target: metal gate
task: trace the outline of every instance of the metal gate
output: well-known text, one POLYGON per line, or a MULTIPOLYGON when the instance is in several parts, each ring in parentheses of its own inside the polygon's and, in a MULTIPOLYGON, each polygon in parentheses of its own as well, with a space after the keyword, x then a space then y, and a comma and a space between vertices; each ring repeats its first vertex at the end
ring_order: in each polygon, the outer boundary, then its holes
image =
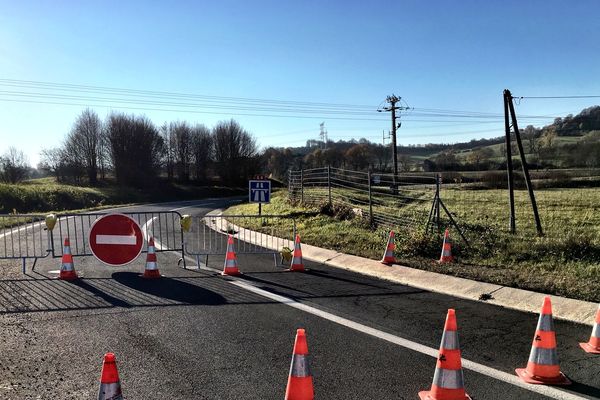
POLYGON ((236 241, 235 248, 237 254, 272 254, 277 265, 277 255, 285 248, 293 248, 296 226, 295 221, 292 217, 277 215, 202 215, 192 217, 192 224, 189 232, 184 233, 184 249, 186 254, 195 258, 198 266, 200 265, 200 259, 204 258, 206 264, 210 255, 226 255, 228 235, 232 235, 236 241))
POLYGON ((23 271, 25 273, 26 259, 34 259, 34 265, 38 258, 45 258, 52 252, 51 241, 46 226, 46 216, 38 215, 4 214, 6 215, 0 215, 0 259, 21 259, 23 271))

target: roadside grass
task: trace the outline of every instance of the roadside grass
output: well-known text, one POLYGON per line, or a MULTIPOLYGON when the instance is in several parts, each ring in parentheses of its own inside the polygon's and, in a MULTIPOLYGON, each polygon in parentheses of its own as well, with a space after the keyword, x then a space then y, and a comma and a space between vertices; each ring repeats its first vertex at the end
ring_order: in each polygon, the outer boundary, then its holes
POLYGON ((110 181, 103 181, 97 186, 93 187, 55 182, 51 177, 27 181, 20 184, 0 184, 0 214, 17 213, 42 213, 52 211, 58 211, 75 210, 135 203, 177 200, 187 200, 212 196, 221 197, 243 193, 240 189, 179 184, 158 180, 155 186, 142 189, 122 186, 110 181))
MULTIPOLYGON (((600 189, 594 188, 536 190, 536 195, 545 236, 537 237, 527 191, 515 191, 517 235, 508 234, 507 194, 505 190, 467 190, 457 187, 442 190, 442 199, 469 239, 470 247, 462 242, 452 228, 453 252, 459 261, 453 264, 438 264, 442 240, 442 232, 424 233, 424 223, 396 229, 397 258, 402 265, 503 285, 596 302, 600 302, 600 189)), ((271 204, 263 205, 263 214, 279 214, 294 218, 304 243, 374 259, 382 258, 389 229, 382 227, 371 227, 365 215, 359 216, 345 205, 329 207, 324 199, 312 205, 290 204, 285 189, 272 194, 271 204)), ((277 229, 289 229, 290 219, 269 219, 268 226, 262 226, 259 220, 246 222, 248 228, 269 232, 275 225, 277 229)), ((256 215, 257 204, 241 204, 228 209, 226 213, 256 215)), ((423 207, 420 203, 404 205, 388 203, 378 208, 402 213, 411 208, 423 207)), ((450 222, 444 218, 444 227, 450 222)))

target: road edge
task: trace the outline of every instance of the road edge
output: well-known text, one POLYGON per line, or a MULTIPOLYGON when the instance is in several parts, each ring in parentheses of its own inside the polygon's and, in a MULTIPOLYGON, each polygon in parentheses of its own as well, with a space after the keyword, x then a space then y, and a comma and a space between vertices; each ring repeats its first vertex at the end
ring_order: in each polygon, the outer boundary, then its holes
MULTIPOLYGON (((391 266, 385 265, 378 261, 362 257, 347 254, 302 243, 302 254, 307 260, 408 286, 442 294, 485 303, 516 310, 538 314, 544 298, 547 294, 462 278, 413 268, 397 264, 391 266), (485 295, 489 300, 480 300, 481 295, 485 295)), ((553 306, 553 316, 558 319, 589 325, 593 325, 598 304, 559 296, 551 295, 553 306)), ((252 243, 262 245, 275 242, 275 237, 240 227, 235 226, 236 230, 252 243)), ((220 215, 226 218, 220 210, 214 210, 210 215, 220 215)), ((280 250, 267 245, 272 250, 280 250)))

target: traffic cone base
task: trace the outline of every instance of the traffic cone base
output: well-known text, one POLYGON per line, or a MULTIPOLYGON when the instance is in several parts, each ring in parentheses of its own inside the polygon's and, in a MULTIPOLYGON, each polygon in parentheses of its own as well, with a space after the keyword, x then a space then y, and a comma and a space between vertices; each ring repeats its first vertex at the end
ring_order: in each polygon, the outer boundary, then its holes
POLYGON ((70 270, 66 271, 67 270, 61 270, 59 275, 59 279, 64 280, 70 281, 78 279, 78 275, 77 274, 74 270, 70 270))
POLYGON ((454 396, 452 395, 448 395, 451 397, 442 396, 444 397, 433 397, 432 392, 433 391, 420 391, 418 394, 420 399, 423 400, 439 400, 443 399, 452 400, 472 400, 470 396, 466 394, 459 393, 454 396))
POLYGON ((384 255, 381 261, 382 264, 391 265, 396 263, 395 254, 394 256, 395 246, 395 235, 393 231, 390 231, 390 232, 384 255))
POLYGON ((303 263, 300 236, 296 235, 294 246, 293 256, 290 267, 288 271, 295 272, 304 272, 305 268, 303 263))
POLYGON ((596 347, 595 347, 591 344, 589 342, 587 343, 579 343, 581 348, 588 353, 595 354, 600 354, 600 346, 596 347))
POLYGON ((537 376, 533 376, 528 373, 526 368, 518 368, 514 370, 521 379, 527 383, 534 384, 560 385, 569 385, 572 383, 562 372, 558 371, 558 376, 551 378, 546 378, 537 376))
POLYGON ((146 279, 152 279, 161 278, 162 275, 161 275, 159 270, 157 269, 146 269, 143 274, 142 277, 146 279))

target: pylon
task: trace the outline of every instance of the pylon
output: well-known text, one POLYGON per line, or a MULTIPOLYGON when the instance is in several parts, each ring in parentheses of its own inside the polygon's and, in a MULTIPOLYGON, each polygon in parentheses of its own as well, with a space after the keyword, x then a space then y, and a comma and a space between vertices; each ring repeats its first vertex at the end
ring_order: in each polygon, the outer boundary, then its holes
POLYGON ((441 256, 439 260, 439 263, 450 263, 454 261, 454 257, 452 256, 451 247, 451 240, 449 234, 449 229, 445 229, 443 244, 441 256))
POLYGON ((72 256, 70 248, 70 242, 68 236, 64 240, 63 252, 62 259, 62 263, 59 276, 59 279, 66 280, 74 280, 78 278, 78 276, 74 268, 73 256, 72 256))
POLYGON ((552 315, 552 309, 550 297, 547 295, 544 299, 535 334, 528 362, 526 368, 519 368, 515 370, 517 374, 524 382, 535 384, 566 385, 571 384, 570 380, 560 371, 556 346, 557 346, 552 315))
POLYGON ((230 275, 235 276, 242 275, 238 268, 237 263, 237 257, 234 248, 234 240, 232 235, 229 235, 228 237, 226 257, 225 259, 224 268, 222 275, 230 275))
POLYGON ((116 365, 115 355, 112 353, 105 353, 102 369, 98 399, 101 400, 123 400, 122 391, 118 371, 116 365))
POLYGON ((454 309, 448 309, 437 362, 432 385, 430 391, 422 391, 418 393, 421 400, 468 400, 472 399, 466 393, 464 387, 464 380, 462 368, 456 317, 454 309))
POLYGON ((144 275, 143 273, 143 278, 152 279, 160 278, 161 276, 157 263, 157 259, 155 249, 154 238, 150 236, 148 244, 146 261, 144 275))
POLYGON ((592 331, 589 342, 585 343, 580 343, 580 345, 586 352, 596 354, 600 354, 600 304, 596 313, 595 322, 592 331))
POLYGON ((310 369, 310 364, 308 358, 308 349, 306 337, 304 329, 297 329, 297 332, 294 345, 292 359, 285 397, 285 400, 314 400, 314 391, 312 375, 310 369))
POLYGON ((303 263, 300 236, 296 235, 294 246, 293 257, 291 262, 291 266, 289 271, 304 272, 305 268, 303 263))
POLYGON ((385 252, 384 253, 383 260, 382 258, 381 263, 389 265, 396 263, 395 254, 394 256, 395 246, 395 234, 392 230, 390 232, 385 252))

